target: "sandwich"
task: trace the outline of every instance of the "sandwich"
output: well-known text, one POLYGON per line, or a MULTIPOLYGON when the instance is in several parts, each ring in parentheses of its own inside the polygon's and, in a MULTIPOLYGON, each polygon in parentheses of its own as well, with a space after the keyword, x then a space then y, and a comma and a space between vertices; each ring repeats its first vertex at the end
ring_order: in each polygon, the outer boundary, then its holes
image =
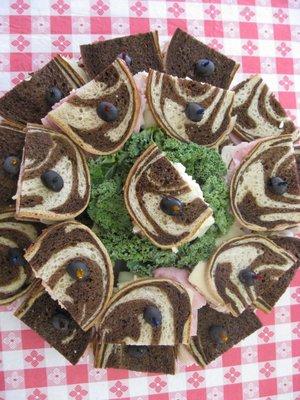
POLYGON ((108 343, 141 346, 174 346, 180 343, 187 344, 190 338, 191 308, 190 298, 183 286, 167 279, 141 279, 128 284, 116 293, 109 303, 101 319, 97 328, 97 339, 99 343, 108 343))
POLYGON ((106 68, 118 58, 123 59, 128 66, 132 74, 135 74, 142 71, 147 71, 151 68, 161 71, 163 70, 163 63, 159 45, 158 33, 156 31, 152 32, 144 33, 122 37, 115 38, 104 41, 100 41, 90 44, 80 46, 81 60, 84 68, 92 79, 103 72, 106 68))
POLYGON ((240 224, 246 228, 256 231, 278 231, 290 228, 296 226, 300 223, 300 191, 298 171, 293 143, 293 139, 291 135, 283 135, 274 138, 272 137, 258 141, 253 148, 242 161, 235 171, 231 180, 230 193, 231 205, 233 213, 240 224))
POLYGON ((40 284, 34 286, 29 295, 19 307, 15 313, 16 317, 33 330, 44 339, 57 351, 73 365, 77 363, 85 351, 91 338, 91 330, 86 332, 74 321, 66 310, 60 308, 58 302, 52 299, 50 295, 46 292, 40 284))
POLYGON ((28 263, 24 257, 24 253, 31 243, 35 241, 41 229, 40 225, 27 222, 15 221, 13 212, 8 212, 6 213, 0 214, 0 262, 1 266, 0 271, 0 304, 10 303, 28 291, 31 287, 34 281, 34 276, 28 263))
POLYGON ((214 222, 212 210, 204 200, 200 186, 185 172, 185 168, 182 164, 171 162, 159 149, 155 144, 151 144, 136 161, 129 173, 124 188, 124 196, 127 209, 135 225, 135 232, 143 234, 158 247, 165 249, 171 249, 175 251, 178 247, 203 235, 214 222))
POLYGON ((133 132, 140 109, 140 98, 135 83, 129 70, 124 61, 117 59, 114 63, 109 66, 91 81, 70 95, 64 102, 49 113, 46 120, 51 126, 56 127, 61 130, 86 152, 97 155, 102 155, 114 153, 121 148, 133 132))
POLYGON ((1 183, 0 188, 0 212, 12 210, 13 212, 15 208, 15 201, 13 198, 17 191, 17 185, 25 140, 25 133, 20 129, 8 126, 0 125, 0 157, 1 159, 0 176, 1 183))
POLYGON ((190 351, 199 366, 204 367, 238 343, 262 327, 262 324, 255 314, 250 310, 246 310, 240 315, 236 317, 226 313, 221 313, 207 305, 198 310, 198 321, 197 334, 191 338, 190 347, 190 351))
POLYGON ((177 352, 176 347, 170 346, 138 346, 134 345, 130 346, 106 343, 107 344, 100 344, 98 343, 94 346, 95 368, 105 368, 124 369, 143 372, 157 373, 170 374, 174 375, 176 367, 176 356, 177 352))
POLYGON ((189 280, 212 305, 225 309, 234 316, 240 315, 244 310, 253 305, 258 297, 263 295, 272 286, 278 284, 279 278, 296 264, 297 260, 293 254, 288 252, 267 238, 259 235, 248 235, 250 236, 237 237, 224 243, 216 249, 207 264, 202 262, 195 267, 190 276, 189 280))
POLYGON ((27 251, 24 256, 30 265, 36 277, 40 279, 43 285, 52 298, 58 301, 59 305, 66 310, 82 329, 86 331, 96 322, 112 294, 113 284, 113 268, 108 254, 100 239, 87 227, 77 222, 71 221, 51 226, 42 233, 36 241, 27 251))
POLYGON ((234 132, 242 141, 249 141, 272 136, 278 136, 284 134, 291 134, 295 140, 299 137, 300 132, 295 126, 293 122, 287 115, 285 111, 279 102, 263 80, 258 74, 243 81, 232 89, 235 93, 234 99, 233 112, 237 119, 234 128, 234 132))
POLYGON ((88 205, 90 193, 90 176, 85 158, 82 153, 68 137, 53 131, 47 129, 40 125, 32 125, 27 125, 25 145, 21 166, 16 197, 16 215, 18 219, 25 219, 45 221, 58 221, 67 220, 75 217, 81 213, 88 205))
POLYGON ((222 88, 228 89, 233 78, 240 65, 235 62, 235 61, 208 46, 203 43, 179 28, 177 28, 168 46, 165 57, 165 70, 168 74, 183 78, 188 77, 194 80, 207 83, 222 88))
POLYGON ((24 125, 27 123, 40 123, 41 119, 46 116, 51 109, 53 105, 68 95, 72 90, 82 86, 85 82, 84 74, 78 68, 75 70, 73 64, 66 58, 58 55, 41 69, 31 74, 20 83, 0 98, 0 115, 5 119, 17 124, 24 125))
POLYGON ((169 135, 179 140, 189 142, 193 142, 197 144, 210 147, 219 145, 227 139, 234 126, 236 117, 232 117, 231 112, 233 104, 234 92, 218 88, 209 84, 181 78, 156 71, 150 70, 148 77, 146 94, 149 107, 158 125, 169 135))
POLYGON ((270 239, 278 245, 282 247, 287 251, 295 256, 297 261, 292 267, 288 270, 272 285, 259 296, 257 298, 254 302, 255 306, 265 312, 270 312, 282 296, 286 291, 294 277, 300 265, 300 239, 297 237, 281 236, 272 236, 270 239))

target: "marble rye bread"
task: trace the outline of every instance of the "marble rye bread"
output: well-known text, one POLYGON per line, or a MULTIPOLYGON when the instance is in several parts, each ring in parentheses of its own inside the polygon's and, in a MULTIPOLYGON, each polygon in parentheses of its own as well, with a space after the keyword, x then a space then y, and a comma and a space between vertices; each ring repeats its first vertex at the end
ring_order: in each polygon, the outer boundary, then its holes
POLYGON ((105 343, 107 344, 95 344, 94 349, 95 368, 105 368, 124 369, 142 372, 157 373, 170 374, 174 375, 176 366, 176 356, 177 352, 176 347, 170 346, 130 346, 105 343))
POLYGON ((192 79, 207 83, 225 89, 229 88, 231 82, 239 66, 235 61, 227 57, 221 53, 209 47, 184 31, 179 28, 177 28, 169 44, 165 58, 165 70, 168 74, 183 78, 188 77, 192 79), (198 60, 204 60, 204 59, 212 61, 214 65, 214 72, 207 76, 197 74, 195 66, 198 60))
POLYGON ((15 316, 37 333, 51 345, 56 350, 72 364, 76 364, 85 351, 91 338, 91 330, 85 332, 80 327, 71 317, 69 313, 61 309, 57 301, 53 300, 49 294, 45 291, 41 285, 35 285, 29 295, 19 307, 15 313, 15 316))
POLYGON ((230 191, 231 207, 234 214, 241 225, 248 229, 256 231, 279 231, 297 226, 300 222, 300 191, 298 170, 292 136, 288 134, 277 137, 271 137, 258 141, 255 146, 247 155, 235 171, 231 180, 230 191), (276 184, 273 180, 280 182, 276 184))
POLYGON ((150 278, 148 279, 141 279, 130 283, 116 293, 109 303, 101 319, 97 328, 97 339, 99 343, 109 343, 129 345, 137 345, 156 346, 161 345, 173 346, 180 343, 187 344, 190 338, 191 306, 189 295, 181 285, 167 279, 162 279, 150 278))
POLYGON ((113 268, 108 253, 100 240, 89 228, 75 221, 59 223, 49 227, 43 233, 25 254, 25 258, 31 266, 36 277, 40 279, 51 297, 57 300, 61 307, 67 310, 73 318, 83 330, 88 330, 100 316, 112 294, 113 284, 113 268))
POLYGON ((151 111, 158 125, 169 135, 179 140, 189 142, 193 142, 199 145, 211 147, 218 147, 221 143, 227 139, 234 126, 236 117, 231 116, 234 94, 232 91, 222 89, 211 85, 207 83, 202 83, 188 79, 184 79, 156 71, 151 69, 148 76, 146 94, 148 103, 151 111), (189 107, 190 103, 196 103, 201 107, 202 117, 199 121, 192 120, 186 112, 187 107, 189 107))
POLYGON ((9 173, 5 168, 5 161, 10 157, 15 157, 17 162, 21 163, 24 144, 25 144, 25 133, 21 129, 13 128, 9 126, 0 125, 0 157, 1 161, 0 172, 0 179, 1 183, 0 188, 0 211, 13 210, 15 209, 15 201, 13 198, 17 191, 17 187, 18 177, 19 173, 13 174, 9 173))
POLYGON ((144 235, 158 247, 166 249, 171 248, 175 248, 194 239, 205 232, 214 222, 212 215, 212 210, 205 202, 199 185, 188 176, 185 172, 185 168, 181 165, 173 163, 163 154, 155 144, 148 147, 136 161, 129 173, 124 188, 124 195, 126 207, 134 222, 144 235), (162 208, 162 203, 169 202, 169 199, 178 203, 178 212, 172 214, 172 205, 169 211, 162 208))
POLYGON ((237 237, 225 242, 216 249, 207 264, 200 263, 196 266, 191 274, 189 279, 205 297, 208 302, 216 306, 225 307, 232 315, 237 316, 250 306, 254 304, 257 298, 264 295, 264 292, 269 290, 272 286, 278 284, 279 278, 292 268, 293 268, 297 260, 293 254, 286 251, 281 246, 277 246, 273 241, 265 237, 257 235, 249 235, 247 236, 237 237))
POLYGON ((50 104, 47 100, 47 95, 51 89, 56 88, 59 94, 58 101, 69 94, 72 90, 84 85, 84 78, 75 70, 67 59, 58 55, 39 70, 31 74, 20 83, 0 98, 0 115, 4 118, 10 121, 14 121, 20 124, 26 125, 26 123, 40 123, 41 119, 46 116, 51 109, 53 104, 50 104))
POLYGON ((258 74, 243 81, 232 89, 235 93, 234 100, 233 113, 237 118, 234 128, 234 133, 243 141, 249 141, 272 136, 278 136, 284 134, 292 134, 295 141, 299 136, 300 132, 295 126, 293 122, 287 115, 285 111, 279 102, 263 80, 258 74))
POLYGON ((282 247, 296 257, 297 261, 293 266, 278 279, 278 281, 271 286, 258 297, 254 302, 255 306, 265 312, 270 312, 284 293, 290 284, 294 277, 300 265, 300 239, 297 237, 277 236, 279 237, 273 236, 269 238, 277 244, 277 245, 282 247))
POLYGON ((140 104, 140 100, 136 85, 129 70, 123 60, 117 59, 109 66, 91 81, 73 93, 60 105, 48 114, 47 119, 51 125, 58 127, 86 152, 97 155, 102 155, 114 153, 121 148, 133 132, 139 114, 140 104), (101 114, 98 107, 106 102, 116 109, 115 115, 107 115, 113 119, 109 120, 101 114))
POLYGON ((131 61, 129 68, 132 74, 135 74, 142 71, 147 71, 151 68, 161 71, 163 70, 163 63, 159 45, 158 34, 156 30, 155 32, 142 33, 134 35, 116 38, 104 41, 100 41, 90 44, 80 46, 82 60, 85 70, 87 71, 91 78, 94 78, 99 74, 103 72, 121 53, 125 53, 130 57, 131 61))
POLYGON ((29 265, 23 257, 25 251, 36 239, 41 230, 41 226, 38 224, 18 221, 14 219, 14 213, 10 212, 6 213, 0 214, 0 266, 0 304, 6 304, 11 302, 25 293, 32 287, 34 280, 34 276, 29 265))
POLYGON ((69 138, 64 135, 58 133, 47 129, 40 125, 29 124, 26 129, 26 138, 18 185, 18 189, 16 197, 16 215, 18 219, 49 221, 58 221, 67 220, 76 217, 87 207, 90 194, 90 177, 86 160, 82 153, 69 138), (62 184, 56 188, 55 179, 62 184), (44 177, 48 175, 50 170, 50 178, 45 181, 44 177), (54 174, 54 187, 52 180, 54 174))
POLYGON ((197 363, 202 367, 204 367, 238 343, 257 330, 262 327, 261 322, 253 312, 249 310, 245 310, 242 314, 236 317, 226 313, 221 313, 206 305, 198 310, 198 322, 197 335, 191 338, 190 346, 190 350, 197 363))

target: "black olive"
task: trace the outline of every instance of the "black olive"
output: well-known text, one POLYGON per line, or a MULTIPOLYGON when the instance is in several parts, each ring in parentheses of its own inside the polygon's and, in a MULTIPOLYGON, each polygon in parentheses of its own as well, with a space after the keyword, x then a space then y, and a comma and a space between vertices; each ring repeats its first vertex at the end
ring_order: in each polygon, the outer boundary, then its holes
POLYGON ((209 329, 209 333, 211 337, 214 341, 218 345, 226 343, 228 340, 229 339, 228 334, 226 330, 223 326, 217 325, 212 325, 209 329))
POLYGON ((201 59, 197 61, 195 65, 195 72, 197 76, 201 77, 201 76, 205 77, 210 76, 214 73, 215 67, 214 63, 211 60, 207 59, 201 59))
POLYGON ((21 266, 23 267, 27 265, 28 264, 23 255, 23 251, 18 248, 10 248, 9 251, 9 255, 10 263, 14 266, 21 266))
POLYGON ((55 87, 51 87, 46 93, 46 96, 45 96, 47 104, 52 107, 52 106, 58 102, 64 97, 62 92, 61 91, 58 87, 54 86, 55 87))
POLYGON ((62 177, 55 171, 51 170, 47 170, 41 175, 41 179, 44 185, 45 186, 49 189, 55 192, 60 192, 62 189, 64 185, 64 182, 62 177))
POLYGON ((126 347, 126 352, 127 352, 129 356, 137 358, 139 358, 145 355, 148 351, 148 347, 146 346, 141 346, 131 345, 126 347))
POLYGON ((70 318, 69 320, 68 316, 63 313, 57 312, 59 313, 54 314, 52 318, 52 324, 54 327, 56 329, 63 332, 67 332, 69 328, 70 322, 70 318))
POLYGON ((200 104, 193 102, 188 102, 185 111, 187 118, 194 122, 200 122, 203 117, 205 110, 200 104))
POLYGON ((89 277, 90 273, 89 269, 86 263, 85 263, 81 261, 73 261, 69 263, 67 267, 67 271, 69 274, 73 279, 82 281, 87 279, 89 277))
POLYGON ((164 196, 161 201, 160 203, 160 207, 163 212, 168 215, 173 216, 180 215, 182 212, 183 206, 183 202, 176 198, 171 196, 164 196))
POLYGON ((3 165, 3 169, 9 174, 13 176, 17 176, 19 174, 21 161, 20 160, 18 157, 14 156, 9 156, 5 158, 3 165))
POLYGON ((241 282, 247 286, 250 286, 254 285, 255 281, 257 278, 257 274, 248 267, 239 272, 238 277, 241 282))
POLYGON ((280 195, 284 194, 287 191, 288 187, 288 183, 283 179, 279 177, 271 177, 269 181, 269 187, 271 191, 275 194, 280 195))
POLYGON ((144 317, 145 321, 149 323, 151 326, 155 328, 161 326, 162 322, 162 315, 160 311, 157 307, 153 306, 149 306, 145 308, 144 313, 144 317))
POLYGON ((111 103, 104 101, 100 103, 97 108, 97 113, 99 117, 103 120, 107 122, 114 122, 118 117, 118 109, 111 103))
POLYGON ((127 54, 129 53, 123 52, 122 52, 116 57, 122 59, 127 65, 128 66, 132 65, 132 58, 127 54))

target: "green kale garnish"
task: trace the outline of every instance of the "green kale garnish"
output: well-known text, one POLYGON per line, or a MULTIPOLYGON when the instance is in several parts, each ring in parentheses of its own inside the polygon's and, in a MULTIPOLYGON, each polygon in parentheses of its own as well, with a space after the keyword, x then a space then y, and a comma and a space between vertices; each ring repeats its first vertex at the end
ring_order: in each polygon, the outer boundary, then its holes
POLYGON ((232 218, 229 212, 229 201, 228 188, 224 180, 226 168, 220 156, 215 150, 189 143, 184 143, 169 137, 157 128, 151 128, 135 134, 128 140, 123 149, 111 156, 101 156, 89 162, 92 185, 92 191, 88 211, 91 218, 95 223, 96 232, 106 247, 113 261, 120 259, 126 261, 130 270, 140 275, 150 275, 156 267, 165 266, 192 267, 200 260, 208 259, 214 248, 216 239, 219 235, 226 233, 232 223, 232 218), (138 156, 154 141, 172 162, 181 162, 186 168, 187 173, 201 185, 205 199, 210 205, 214 212, 215 223, 202 237, 180 247, 177 253, 167 250, 158 249, 146 238, 141 238, 132 232, 133 226, 125 205, 123 197, 123 186, 129 171, 138 156))

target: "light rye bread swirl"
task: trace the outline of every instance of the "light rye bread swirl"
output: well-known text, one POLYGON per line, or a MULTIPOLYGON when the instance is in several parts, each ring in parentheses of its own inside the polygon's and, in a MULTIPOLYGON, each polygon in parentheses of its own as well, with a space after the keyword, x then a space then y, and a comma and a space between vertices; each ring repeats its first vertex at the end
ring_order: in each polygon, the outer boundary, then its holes
POLYGON ((187 77, 214 85, 223 88, 229 88, 231 82, 240 65, 223 54, 206 45, 198 40, 193 36, 184 31, 179 28, 177 28, 168 46, 164 62, 166 73, 183 78, 187 77), (203 59, 207 59, 213 62, 214 66, 214 73, 208 76, 198 76, 195 69, 196 62, 203 59))
POLYGON ((232 89, 235 92, 233 110, 233 115, 236 115, 237 119, 234 128, 234 133, 238 135, 242 140, 251 141, 256 139, 274 136, 278 136, 282 134, 292 134, 295 141, 299 137, 300 132, 295 126, 293 122, 287 115, 285 111, 279 102, 263 80, 258 74, 243 81, 232 89))
POLYGON ((136 371, 155 373, 175 374, 177 348, 172 346, 130 346, 114 344, 101 344, 97 342, 94 345, 94 368, 105 368, 126 369, 136 371))
POLYGON ((18 249, 21 255, 30 244, 35 241, 41 229, 40 225, 17 221, 13 217, 13 212, 0 214, 0 289, 0 304, 5 304, 13 301, 28 291, 34 282, 34 276, 30 267, 26 262, 22 265, 20 264, 16 265, 12 260, 11 249, 18 249))
POLYGON ((191 338, 190 346, 190 350, 195 360, 200 366, 204 367, 238 343, 257 330, 262 327, 261 322, 253 312, 249 310, 245 310, 242 314, 237 317, 233 317, 232 315, 219 312, 207 305, 198 310, 198 322, 197 335, 191 338), (226 340, 217 342, 212 334, 212 327, 221 327, 225 336, 226 334, 226 340))
POLYGON ((67 312, 61 309, 57 301, 53 300, 50 295, 46 292, 40 284, 34 286, 25 300, 15 312, 15 316, 45 339, 48 343, 72 364, 76 364, 86 349, 91 338, 91 331, 85 332, 79 326, 71 317, 67 312), (64 316, 64 324, 61 329, 55 325, 53 319, 58 316, 64 316))
POLYGON ((257 235, 250 235, 232 239, 218 247, 206 265, 200 264, 192 272, 189 279, 192 284, 206 297, 207 301, 215 306, 219 306, 227 308, 232 315, 237 316, 250 306, 254 304, 255 300, 272 286, 277 283, 281 276, 292 268, 296 264, 296 259, 293 254, 286 251, 280 246, 278 246, 272 241, 264 237, 257 235), (239 275, 246 270, 253 272, 256 276, 253 280, 252 284, 248 284, 242 281, 239 275))
POLYGON ((281 276, 277 282, 276 282, 260 296, 254 302, 255 306, 265 312, 270 312, 285 292, 288 287, 293 279, 300 265, 300 239, 297 237, 277 236, 271 236, 270 239, 283 248, 292 254, 296 257, 297 261, 292 268, 291 268, 281 276))
POLYGON ((91 81, 75 92, 60 105, 48 114, 47 118, 58 127, 83 149, 89 153, 99 155, 114 153, 121 148, 132 133, 139 114, 140 104, 140 99, 135 82, 130 72, 123 60, 117 59, 100 74, 91 81), (105 101, 111 103, 118 109, 118 116, 116 120, 112 122, 106 122, 97 114, 97 108, 100 103, 105 101))
POLYGON ((234 173, 231 181, 230 192, 232 211, 239 222, 245 227, 251 230, 258 231, 278 231, 293 227, 300 223, 300 193, 299 180, 293 145, 293 140, 291 135, 284 135, 274 138, 269 138, 259 141, 241 163, 234 173), (287 191, 282 194, 275 194, 270 188, 269 182, 272 177, 279 177, 287 182, 287 191))
POLYGON ((159 126, 164 129, 167 134, 179 140, 191 142, 210 147, 217 146, 224 141, 232 130, 235 122, 236 117, 231 116, 234 94, 232 91, 224 90, 205 83, 198 82, 187 79, 183 79, 156 71, 150 70, 148 77, 146 93, 147 98, 150 109, 159 126), (198 122, 194 122, 187 117, 185 111, 186 107, 189 102, 195 102, 205 109, 202 119, 198 122))
POLYGON ((152 143, 136 161, 129 173, 124 188, 124 196, 127 209, 133 220, 147 237, 158 247, 166 249, 171 248, 175 248, 194 239, 202 234, 213 224, 212 210, 203 199, 202 193, 198 184, 184 172, 184 168, 181 164, 173 164, 159 149, 156 145, 152 143), (172 196, 184 203, 181 214, 175 215, 168 215, 160 209, 160 204, 164 196, 172 196), (181 165, 183 170, 179 170, 181 165))
POLYGON ((173 346, 179 343, 187 344, 190 338, 191 306, 189 295, 181 285, 167 279, 156 279, 141 279, 127 285, 116 293, 109 303, 97 329, 99 343, 110 343, 130 345, 164 345, 173 346), (159 310, 162 316, 161 325, 154 327, 145 320, 144 313, 147 307, 153 307, 159 310))
POLYGON ((4 168, 4 163, 7 158, 12 156, 16 157, 21 161, 22 157, 23 149, 25 141, 25 135, 23 131, 19 129, 8 126, 0 125, 0 158, 1 162, 0 171, 0 211, 15 210, 15 200, 13 200, 13 197, 16 193, 17 189, 18 175, 12 175, 7 172, 4 168))
POLYGON ((26 260, 30 263, 36 277, 42 280, 43 285, 51 296, 58 301, 61 307, 67 310, 75 321, 80 325, 82 329, 87 330, 93 325, 103 310, 112 294, 113 284, 113 268, 108 254, 102 243, 92 231, 87 227, 77 222, 65 222, 49 227, 28 250, 25 255, 26 260), (87 279, 75 279, 69 274, 68 269, 71 262, 80 261, 86 264, 88 271, 87 279))
POLYGON ((58 55, 41 69, 31 74, 20 83, 0 98, 0 115, 4 118, 10 121, 14 121, 20 124, 26 125, 26 123, 39 123, 42 118, 46 116, 53 106, 47 102, 46 96, 48 91, 54 87, 59 89, 63 97, 67 96, 72 90, 82 86, 85 82, 81 74, 73 68, 67 59, 58 55))
POLYGON ((29 124, 26 129, 26 139, 18 185, 16 209, 16 215, 18 219, 25 219, 47 221, 58 221, 67 220, 75 217, 81 213, 86 207, 88 203, 90 194, 90 177, 87 164, 83 154, 68 137, 53 131, 47 129, 40 125, 29 124), (47 170, 52 170, 58 173, 63 179, 64 185, 60 192, 55 192, 49 189, 42 183, 41 176, 47 170))
POLYGON ((92 79, 93 78, 100 73, 120 55, 118 54, 125 53, 130 57, 131 61, 129 68, 133 75, 139 72, 146 71, 151 68, 163 71, 163 63, 159 44, 158 31, 141 33, 139 34, 115 38, 104 41, 100 41, 90 44, 80 46, 82 60, 84 67, 92 79))

